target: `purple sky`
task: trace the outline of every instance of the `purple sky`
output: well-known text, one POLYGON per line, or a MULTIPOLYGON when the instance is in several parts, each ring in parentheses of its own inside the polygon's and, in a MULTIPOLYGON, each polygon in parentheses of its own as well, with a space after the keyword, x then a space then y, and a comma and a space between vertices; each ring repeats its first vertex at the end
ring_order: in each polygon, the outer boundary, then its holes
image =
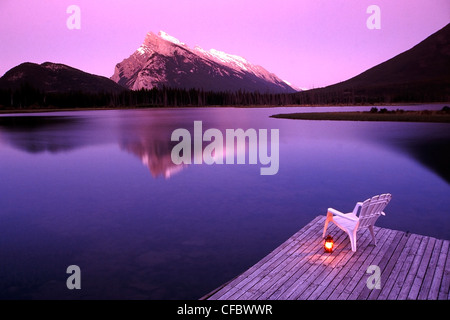
POLYGON ((254 64, 258 64, 282 78, 300 87, 310 88, 324 86, 345 80, 410 48, 450 22, 450 0, 270 0, 166 0, 162 1, 88 0, 0 0, 0 74, 25 61, 40 63, 47 61, 63 63, 88 72, 110 77, 114 71, 115 64, 126 58, 139 47, 148 31, 157 32, 162 29, 191 47, 197 45, 207 50, 211 48, 242 56, 254 64), (65 24, 69 16, 66 12, 67 7, 74 4, 81 8, 81 30, 69 30, 65 24), (366 11, 369 5, 378 5, 381 10, 381 30, 369 30, 365 24, 370 15, 366 11))

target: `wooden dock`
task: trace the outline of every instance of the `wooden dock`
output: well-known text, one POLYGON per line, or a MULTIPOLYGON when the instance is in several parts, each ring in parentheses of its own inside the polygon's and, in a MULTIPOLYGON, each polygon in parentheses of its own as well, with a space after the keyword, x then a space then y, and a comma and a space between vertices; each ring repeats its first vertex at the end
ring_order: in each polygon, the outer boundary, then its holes
POLYGON ((375 227, 377 246, 372 245, 370 232, 366 230, 358 232, 357 251, 352 253, 349 240, 345 233, 330 222, 327 233, 332 235, 335 241, 335 250, 331 253, 324 252, 322 234, 325 216, 318 216, 269 254, 249 269, 227 283, 202 298, 212 300, 365 300, 369 299, 390 300, 449 300, 450 270, 449 241, 390 229, 375 227), (369 289, 367 283, 372 284, 373 273, 367 273, 367 268, 372 265, 378 266, 380 271, 380 289, 375 288, 369 289))

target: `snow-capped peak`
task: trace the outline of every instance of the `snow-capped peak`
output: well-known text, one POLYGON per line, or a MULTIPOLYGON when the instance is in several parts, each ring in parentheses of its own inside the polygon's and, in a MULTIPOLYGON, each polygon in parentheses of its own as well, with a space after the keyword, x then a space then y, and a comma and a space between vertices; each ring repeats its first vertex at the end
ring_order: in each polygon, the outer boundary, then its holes
POLYGON ((141 45, 137 50, 141 55, 145 54, 146 53, 144 45, 141 45))
POLYGON ((161 30, 160 32, 159 30, 158 36, 163 39, 167 41, 171 42, 177 45, 184 46, 186 46, 186 44, 180 41, 176 38, 172 36, 171 36, 165 32, 161 30))
POLYGON ((235 55, 228 54, 222 51, 221 51, 214 49, 210 49, 209 51, 210 53, 218 58, 228 62, 233 61, 238 61, 244 63, 248 63, 246 59, 242 57, 235 55))
POLYGON ((158 34, 148 32, 141 46, 127 59, 116 65, 115 73, 111 79, 133 90, 144 88, 148 89, 161 86, 190 88, 193 87, 211 90, 246 90, 251 91, 290 92, 295 91, 289 85, 262 67, 251 63, 241 56, 226 53, 215 49, 205 50, 196 45, 193 49, 176 38, 161 30, 158 34), (221 82, 220 78, 227 79, 221 82))
POLYGON ((215 49, 205 50, 198 46, 193 49, 210 59, 212 59, 219 63, 227 65, 235 69, 237 68, 243 70, 248 71, 248 67, 250 64, 245 58, 235 55, 224 53, 226 52, 220 51, 215 49))

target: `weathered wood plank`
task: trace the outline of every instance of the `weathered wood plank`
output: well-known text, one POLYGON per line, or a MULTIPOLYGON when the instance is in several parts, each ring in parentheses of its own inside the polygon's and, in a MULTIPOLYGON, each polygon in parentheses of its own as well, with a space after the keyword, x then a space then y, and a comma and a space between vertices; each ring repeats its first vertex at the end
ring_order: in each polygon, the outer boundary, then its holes
POLYGON ((247 299, 250 295, 254 300, 254 294, 258 287, 258 283, 268 281, 270 277, 277 274, 274 270, 280 270, 281 274, 288 272, 292 263, 296 264, 298 260, 302 261, 306 261, 306 259, 298 259, 298 257, 303 256, 312 248, 317 247, 317 244, 313 243, 312 240, 317 238, 313 236, 322 230, 318 223, 314 228, 310 228, 308 232, 299 236, 292 246, 289 246, 289 250, 283 252, 283 258, 279 259, 278 257, 280 253, 278 253, 259 268, 264 272, 255 273, 240 283, 245 284, 239 288, 241 289, 229 297, 232 299, 247 299))
POLYGON ((414 280, 418 271, 421 260, 426 248, 429 239, 426 237, 422 238, 411 265, 407 275, 404 281, 401 289, 399 294, 397 298, 399 300, 406 300, 413 285, 414 280))
POLYGON ((284 281, 280 282, 280 285, 273 292, 268 299, 286 299, 285 296, 291 292, 288 290, 296 279, 295 274, 301 274, 309 268, 310 264, 314 262, 319 256, 319 252, 323 251, 322 242, 321 238, 315 241, 311 241, 304 255, 299 259, 295 261, 295 267, 291 268, 284 278, 284 281))
MULTIPOLYGON (((266 285, 265 285, 260 288, 261 294, 261 295, 256 297, 256 299, 263 300, 263 299, 267 299, 272 295, 270 289, 271 287, 279 285, 280 281, 278 281, 278 277, 273 277, 270 282, 266 283, 266 285)), ((340 245, 339 244, 345 237, 346 236, 342 233, 337 235, 337 237, 335 237, 336 245, 340 245)), ((324 253, 322 258, 325 260, 324 263, 329 258, 333 259, 335 256, 330 254, 324 253)), ((335 229, 331 226, 329 226, 329 230, 335 232, 337 232, 337 230, 332 230, 335 229)), ((293 267, 298 267, 299 265, 297 264, 293 267)), ((323 240, 321 240, 322 242, 323 244, 323 240)), ((322 250, 324 249, 320 249, 318 250, 322 250)), ((285 274, 282 275, 285 276, 285 274)))
MULTIPOLYGON (((349 249, 345 252, 343 252, 338 256, 342 256, 341 260, 336 259, 336 264, 331 265, 332 269, 317 286, 311 294, 306 298, 310 300, 326 299, 332 291, 334 287, 336 287, 339 281, 336 281, 336 277, 342 269, 346 267, 348 261, 350 260, 354 253, 349 249)), ((387 232, 384 230, 379 230, 376 235, 381 238, 387 232)), ((364 246, 369 240, 369 236, 362 240, 364 246)))
POLYGON ((363 266, 366 262, 366 261, 370 263, 375 255, 382 249, 385 242, 389 239, 389 235, 385 233, 385 236, 381 237, 378 242, 378 246, 374 246, 370 237, 368 235, 368 243, 371 247, 367 247, 366 250, 362 251, 360 255, 350 268, 352 269, 352 272, 348 272, 345 269, 341 271, 345 273, 344 278, 336 288, 335 292, 328 299, 347 299, 348 295, 352 292, 352 288, 354 288, 361 279, 365 271, 363 266))
POLYGON ((302 239, 313 234, 314 231, 318 230, 321 226, 317 222, 323 219, 321 216, 318 216, 301 229, 295 234, 254 265, 246 271, 232 280, 221 290, 217 291, 208 298, 211 299, 228 299, 239 290, 254 277, 261 273, 266 269, 263 266, 271 262, 274 263, 280 263, 285 256, 284 255, 302 239))
POLYGON ((428 299, 433 300, 438 299, 439 294, 439 290, 444 275, 445 269, 445 262, 448 254, 449 248, 449 241, 441 240, 442 244, 435 270, 435 276, 433 277, 428 296, 428 299))
POLYGON ((404 238, 407 239, 405 244, 401 249, 401 253, 397 260, 392 259, 391 264, 395 264, 389 273, 385 272, 385 275, 382 276, 381 288, 377 299, 383 300, 387 299, 390 293, 395 287, 398 278, 399 278, 402 269, 407 262, 407 258, 410 252, 411 248, 414 244, 417 235, 406 233, 404 238), (387 274, 387 279, 384 279, 386 274, 387 274))
POLYGON ((447 255, 443 277, 438 297, 439 300, 446 300, 450 299, 450 295, 449 291, 450 287, 450 252, 448 252, 447 255))
POLYGON ((442 241, 437 240, 433 238, 435 241, 434 247, 430 257, 428 265, 426 266, 425 273, 423 280, 417 299, 422 300, 426 300, 430 291, 432 281, 435 276, 436 269, 438 260, 442 245, 442 241))
MULTIPOLYGON (((381 259, 378 257, 374 259, 373 264, 379 267, 381 272, 380 289, 369 289, 366 285, 359 288, 352 293, 354 294, 350 296, 350 299, 357 299, 361 300, 366 299, 376 299, 381 289, 385 284, 385 282, 389 276, 408 239, 408 237, 406 237, 404 232, 397 231, 396 236, 386 251, 379 255, 381 259)), ((365 283, 367 284, 367 280, 369 275, 367 275, 365 283)))
MULTIPOLYGON (((297 299, 297 295, 301 293, 305 289, 306 289, 309 283, 309 279, 313 279, 313 274, 316 273, 326 272, 326 261, 331 262, 336 255, 332 255, 325 253, 321 245, 320 248, 315 255, 314 259, 311 259, 306 267, 304 272, 300 269, 296 271, 294 275, 291 278, 290 286, 288 288, 279 298, 282 299, 297 299)), ((341 232, 340 234, 337 243, 338 246, 340 241, 338 241, 347 238, 341 232)))
POLYGON ((385 256, 386 252, 392 250, 393 245, 396 245, 398 240, 401 236, 398 231, 394 231, 390 237, 384 242, 380 242, 379 249, 378 247, 373 250, 367 258, 367 259, 362 262, 358 269, 355 273, 355 277, 351 280, 344 291, 338 298, 339 300, 348 299, 354 299, 358 298, 358 292, 363 289, 367 289, 367 270, 370 265, 380 265, 379 259, 380 260, 385 256), (355 290, 359 287, 359 291, 355 290), (393 234, 394 238, 391 238, 393 234))
MULTIPOLYGON (((339 242, 336 247, 340 249, 335 250, 333 254, 335 254, 341 255, 339 254, 344 253, 348 252, 351 256, 353 256, 360 253, 353 253, 351 250, 351 246, 348 237, 343 231, 339 230, 338 232, 344 235, 344 240, 341 245, 339 242)), ((296 290, 299 293, 303 292, 303 291, 306 287, 308 283, 306 279, 308 279, 309 278, 304 277, 300 279, 303 281, 299 281, 291 288, 291 292, 287 299, 289 299, 300 298, 296 296, 299 294, 293 295, 296 290), (305 284, 302 283, 305 282, 305 284)), ((360 239, 361 241, 361 245, 365 245, 369 243, 364 242, 368 239, 367 235, 365 235, 360 239)))
POLYGON ((409 292, 407 299, 412 300, 416 300, 418 297, 419 292, 423 282, 426 270, 429 264, 429 262, 431 255, 435 242, 436 239, 432 238, 428 238, 428 241, 427 246, 421 260, 410 291, 409 292))
MULTIPOLYGON (((325 268, 316 268, 316 271, 312 274, 304 281, 302 290, 297 290, 294 296, 290 297, 293 299, 310 299, 310 297, 315 291, 317 296, 317 290, 319 286, 325 287, 329 280, 331 282, 330 276, 334 270, 342 265, 346 265, 345 264, 351 256, 350 251, 347 245, 347 254, 340 254, 336 255, 328 254, 328 256, 323 263, 325 268)), ((361 245, 365 245, 368 240, 368 237, 360 237, 361 245)), ((348 239, 348 236, 342 231, 340 231, 341 237, 343 236, 348 239)), ((378 233, 379 229, 374 232, 378 233)), ((349 242, 346 243, 349 245, 349 242)))
MULTIPOLYGON (((319 300, 326 299, 336 299, 345 287, 351 277, 348 275, 348 271, 352 269, 357 259, 362 253, 357 251, 353 255, 347 263, 337 274, 332 281, 328 286, 321 294, 318 298, 319 300)), ((381 237, 381 241, 378 248, 379 250, 383 245, 383 244, 390 236, 392 232, 391 230, 383 230, 383 234, 381 237)))
MULTIPOLYGON (((362 279, 365 274, 365 269, 358 272, 364 260, 358 259, 354 265, 349 269, 345 270, 346 274, 343 280, 336 289, 329 299, 337 300, 340 299, 346 299, 351 292, 356 282, 363 281, 362 279)), ((394 230, 390 230, 389 234, 384 238, 385 242, 374 248, 374 255, 368 255, 373 258, 379 256, 379 253, 383 254, 387 249, 394 239, 397 234, 394 230)))
POLYGON ((380 292, 381 288, 385 283, 396 263, 408 239, 406 237, 404 232, 397 231, 398 235, 389 248, 378 263, 374 263, 381 269, 381 281, 380 290, 376 289, 369 290, 367 287, 363 288, 363 292, 360 293, 358 299, 368 299, 375 300, 378 296, 380 292))
POLYGON ((413 234, 411 236, 414 240, 411 246, 401 267, 394 284, 387 298, 389 300, 396 300, 399 295, 405 284, 406 279, 409 273, 409 271, 414 261, 415 257, 423 238, 417 235, 413 234))
POLYGON ((321 300, 326 299, 401 299, 449 299, 450 275, 450 241, 383 228, 374 228, 378 244, 374 246, 369 232, 358 233, 358 244, 356 252, 352 252, 347 234, 331 223, 327 230, 333 235, 335 242, 335 250, 330 254, 324 252, 322 234, 325 216, 318 216, 258 262, 238 276, 204 297, 204 299, 280 299, 284 300, 301 299, 321 300), (366 269, 371 265, 379 266, 381 273, 381 289, 370 289, 366 286, 369 275, 366 269))

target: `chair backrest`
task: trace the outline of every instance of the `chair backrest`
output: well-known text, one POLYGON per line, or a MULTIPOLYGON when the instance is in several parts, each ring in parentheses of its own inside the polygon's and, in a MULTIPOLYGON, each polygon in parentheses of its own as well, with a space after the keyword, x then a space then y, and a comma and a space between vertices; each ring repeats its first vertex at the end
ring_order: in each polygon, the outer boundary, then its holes
POLYGON ((364 201, 359 212, 359 228, 365 228, 375 224, 376 221, 392 198, 392 194, 386 193, 388 194, 383 194, 375 196, 364 201))

